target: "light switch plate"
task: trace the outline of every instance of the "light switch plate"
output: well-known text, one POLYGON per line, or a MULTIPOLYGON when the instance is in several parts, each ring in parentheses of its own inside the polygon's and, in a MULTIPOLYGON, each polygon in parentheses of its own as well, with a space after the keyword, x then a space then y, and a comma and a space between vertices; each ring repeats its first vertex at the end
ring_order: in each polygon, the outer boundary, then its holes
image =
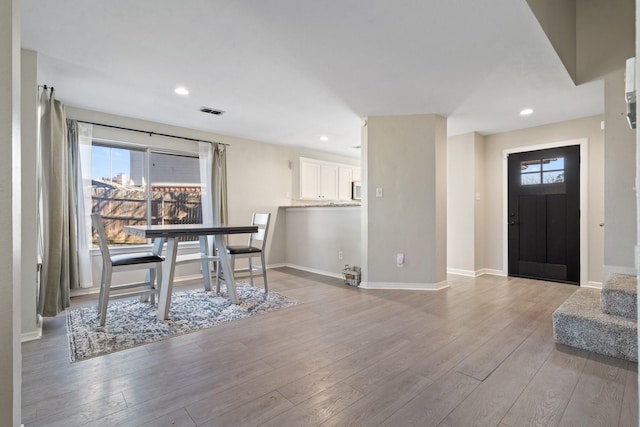
POLYGON ((377 189, 376 187, 376 197, 378 198, 382 198, 383 196, 383 189, 382 187, 378 187, 377 189))

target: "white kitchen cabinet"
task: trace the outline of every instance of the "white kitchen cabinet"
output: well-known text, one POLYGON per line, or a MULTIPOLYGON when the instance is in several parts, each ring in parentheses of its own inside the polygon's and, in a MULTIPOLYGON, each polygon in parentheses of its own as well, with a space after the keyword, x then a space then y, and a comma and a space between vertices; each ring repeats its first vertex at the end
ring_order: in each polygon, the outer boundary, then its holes
POLYGON ((321 197, 320 182, 320 163, 314 161, 301 158, 300 161, 300 199, 307 200, 314 199, 318 199, 321 197))
POLYGON ((353 168, 348 166, 339 166, 338 169, 338 200, 342 201, 346 201, 351 200, 352 185, 353 177, 353 168))
POLYGON ((329 201, 338 199, 338 165, 311 159, 300 158, 300 199, 305 200, 325 200, 329 201))
MULTIPOLYGON (((355 175, 360 173, 360 168, 355 166, 330 162, 308 158, 300 157, 299 166, 299 200, 306 200, 335 201, 351 201, 352 182, 357 179, 355 175)), ((297 192, 297 188, 293 189, 297 192)))
POLYGON ((328 164, 321 164, 320 173, 320 192, 322 200, 338 200, 338 168, 336 165, 328 164))
POLYGON ((353 167, 353 176, 352 180, 355 181, 362 181, 361 176, 361 168, 359 167, 353 167))

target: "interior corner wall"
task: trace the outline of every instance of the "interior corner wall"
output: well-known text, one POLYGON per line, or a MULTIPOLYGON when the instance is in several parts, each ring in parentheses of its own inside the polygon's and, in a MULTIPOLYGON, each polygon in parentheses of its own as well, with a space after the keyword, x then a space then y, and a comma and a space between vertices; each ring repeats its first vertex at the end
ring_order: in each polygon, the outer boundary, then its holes
POLYGON ((468 275, 475 275, 476 269, 476 204, 475 200, 476 186, 476 143, 475 132, 449 137, 447 141, 447 268, 449 272, 468 275))
POLYGON ((367 118, 366 138, 363 142, 363 170, 366 174, 366 194, 363 200, 363 222, 367 228, 362 234, 368 236, 366 251, 367 282, 398 287, 417 287, 446 282, 446 119, 435 115, 408 115, 404 116, 371 116, 367 118), (399 252, 405 254, 405 265, 401 268, 396 267, 396 256, 399 252))
POLYGON ((475 232, 475 237, 474 241, 475 249, 475 270, 477 275, 481 271, 482 266, 486 265, 485 254, 485 241, 486 237, 485 222, 485 198, 486 196, 484 179, 485 161, 485 143, 484 138, 481 134, 474 133, 474 164, 475 162, 474 173, 475 179, 474 202, 475 222, 474 226, 475 232))
POLYGON ((588 199, 588 226, 589 239, 588 256, 589 262, 588 281, 595 282, 602 282, 603 250, 603 241, 604 229, 598 225, 604 221, 604 132, 601 127, 604 116, 596 116, 486 136, 484 138, 484 178, 485 194, 484 199, 485 233, 484 252, 486 257, 481 268, 506 272, 506 262, 503 258, 503 187, 503 150, 571 140, 579 138, 587 138, 589 148, 588 199))
POLYGON ((624 77, 624 67, 605 77, 605 124, 604 165, 605 179, 604 183, 605 203, 605 216, 604 252, 605 276, 612 272, 636 274, 635 258, 636 230, 635 157, 635 130, 630 129, 626 119, 626 105, 624 95, 625 88, 624 77))
POLYGON ((36 302, 37 296, 37 229, 34 225, 36 221, 37 203, 36 173, 37 145, 37 96, 38 92, 37 53, 29 50, 21 50, 21 147, 22 167, 21 218, 22 222, 21 227, 22 240, 21 255, 22 290, 21 321, 22 339, 27 340, 39 337, 36 302))

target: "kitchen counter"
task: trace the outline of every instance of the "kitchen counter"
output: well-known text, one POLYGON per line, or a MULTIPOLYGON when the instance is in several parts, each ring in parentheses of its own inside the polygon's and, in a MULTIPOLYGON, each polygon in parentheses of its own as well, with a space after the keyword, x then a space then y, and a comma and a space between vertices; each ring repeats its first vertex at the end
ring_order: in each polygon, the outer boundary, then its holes
POLYGON ((324 207, 328 208, 349 207, 360 207, 362 203, 358 202, 331 202, 333 203, 323 202, 325 203, 309 201, 308 203, 302 204, 294 204, 286 206, 280 206, 285 209, 296 208, 313 208, 324 207))

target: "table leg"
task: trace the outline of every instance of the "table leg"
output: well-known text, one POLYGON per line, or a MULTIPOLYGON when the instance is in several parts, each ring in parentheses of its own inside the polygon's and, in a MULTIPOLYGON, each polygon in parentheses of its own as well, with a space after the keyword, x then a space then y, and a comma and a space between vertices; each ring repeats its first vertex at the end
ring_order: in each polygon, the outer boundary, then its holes
POLYGON ((208 261, 206 257, 210 256, 209 255, 207 240, 207 236, 201 235, 203 236, 199 236, 200 251, 201 255, 205 257, 205 260, 201 262, 201 267, 203 275, 204 283, 204 287, 205 291, 211 291, 211 270, 210 261, 208 261))
POLYGON ((237 304, 238 300, 233 272, 230 266, 229 260, 229 256, 227 255, 224 240, 224 235, 220 234, 216 234, 214 237, 214 245, 219 256, 219 264, 222 269, 227 290, 232 303, 237 304))
POLYGON ((159 298, 157 316, 159 320, 166 320, 168 315, 171 299, 175 268, 175 263, 178 246, 178 237, 169 237, 167 240, 167 252, 163 267, 162 282, 159 298))

